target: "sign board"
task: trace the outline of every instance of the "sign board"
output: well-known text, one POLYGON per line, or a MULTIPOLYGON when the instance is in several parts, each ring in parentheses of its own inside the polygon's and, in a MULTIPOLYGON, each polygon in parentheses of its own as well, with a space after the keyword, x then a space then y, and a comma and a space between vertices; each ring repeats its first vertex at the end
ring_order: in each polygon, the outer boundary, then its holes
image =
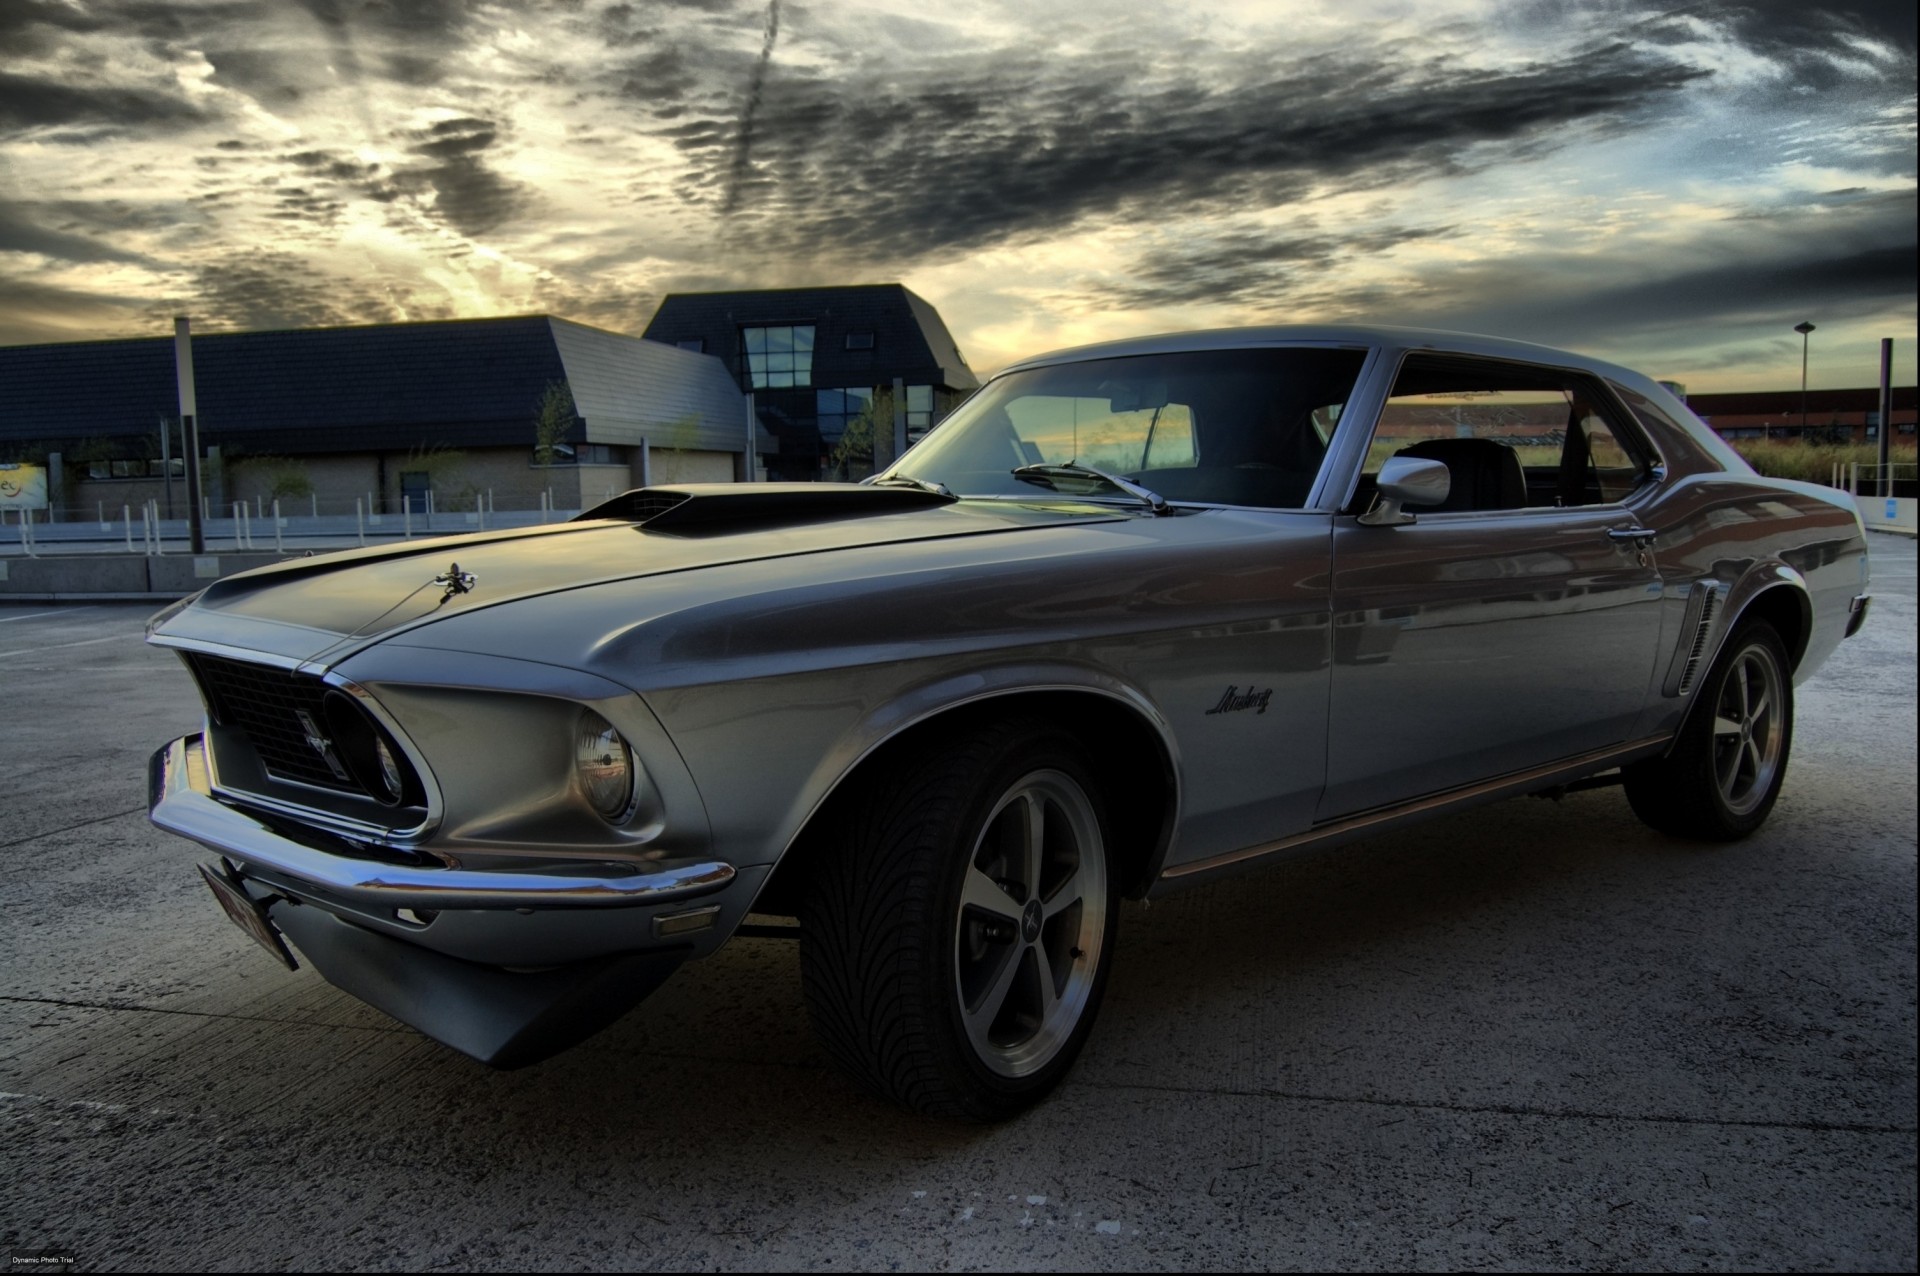
POLYGON ((0 464, 0 510, 46 510, 48 503, 47 473, 44 467, 37 466, 0 464))

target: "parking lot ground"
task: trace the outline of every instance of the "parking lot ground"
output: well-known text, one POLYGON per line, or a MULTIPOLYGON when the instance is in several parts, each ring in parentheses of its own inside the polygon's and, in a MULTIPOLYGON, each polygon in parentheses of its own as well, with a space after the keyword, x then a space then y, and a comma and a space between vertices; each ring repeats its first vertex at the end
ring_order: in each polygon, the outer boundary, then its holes
POLYGON ((1797 737, 1783 799, 1761 833, 1732 847, 1678 843, 1641 827, 1616 789, 1506 803, 1123 911, 1112 987, 1086 1054, 1056 1096, 1022 1119, 984 1130, 921 1120, 871 1100, 832 1071, 807 1031, 791 944, 745 939, 682 971, 636 1012, 586 1045, 522 1072, 491 1073, 301 973, 283 972, 222 919, 191 867, 200 854, 145 822, 143 766, 154 746, 197 725, 196 697, 174 657, 139 644, 145 607, 0 606, 0 907, 0 1236, 7 1248, 71 1254, 79 1269, 964 1268, 1352 1268, 1914 1270, 1916 1259, 1915 555, 1913 541, 1875 534, 1872 620, 1798 695, 1797 737))

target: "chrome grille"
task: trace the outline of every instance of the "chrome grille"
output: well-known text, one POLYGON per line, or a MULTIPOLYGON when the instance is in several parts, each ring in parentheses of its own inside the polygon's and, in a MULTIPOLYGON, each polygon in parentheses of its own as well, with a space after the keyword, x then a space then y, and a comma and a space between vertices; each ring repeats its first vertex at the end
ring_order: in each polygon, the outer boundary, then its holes
POLYGON ((355 782, 338 778, 323 756, 308 741, 307 729, 298 716, 303 710, 321 730, 325 731, 324 701, 329 689, 320 678, 200 653, 186 655, 205 695, 214 720, 245 735, 269 775, 275 778, 365 796, 364 790, 355 782))

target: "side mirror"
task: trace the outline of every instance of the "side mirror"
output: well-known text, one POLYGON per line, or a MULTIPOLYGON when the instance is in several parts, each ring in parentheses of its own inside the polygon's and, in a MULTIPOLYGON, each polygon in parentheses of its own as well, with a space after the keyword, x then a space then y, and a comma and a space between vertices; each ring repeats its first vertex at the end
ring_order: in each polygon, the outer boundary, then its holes
POLYGON ((1430 506, 1444 503, 1450 491, 1451 479, 1449 468, 1442 461, 1396 455, 1385 462, 1377 478, 1377 495, 1373 506, 1357 519, 1360 524, 1368 526, 1396 526, 1414 523, 1415 517, 1401 508, 1406 504, 1430 506))

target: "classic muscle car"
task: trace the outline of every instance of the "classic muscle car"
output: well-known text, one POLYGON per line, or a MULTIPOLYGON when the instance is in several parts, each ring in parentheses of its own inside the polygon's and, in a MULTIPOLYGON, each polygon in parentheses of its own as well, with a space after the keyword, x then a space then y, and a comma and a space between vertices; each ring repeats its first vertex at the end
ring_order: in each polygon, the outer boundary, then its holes
POLYGON ((630 491, 564 525, 394 545, 297 560, 225 579, 154 618, 149 640, 179 651, 206 701, 205 727, 153 756, 151 818, 218 853, 201 871, 230 916, 291 966, 290 945, 335 984, 454 1048, 502 1068, 542 1059, 621 1016, 678 966, 743 933, 797 933, 808 1011, 831 1055, 873 1089, 925 1112, 993 1120, 1035 1102, 1067 1072, 1092 1027, 1114 951, 1118 900, 1159 894, 1512 794, 1614 783, 1653 829, 1688 839, 1736 839, 1760 826, 1780 793, 1791 741, 1793 691, 1866 617, 1867 551, 1848 498, 1807 484, 1762 479, 1653 380, 1590 358, 1508 341, 1413 330, 1284 327, 1173 335, 1050 354, 1005 369, 882 475, 864 484, 715 484, 630 491))

